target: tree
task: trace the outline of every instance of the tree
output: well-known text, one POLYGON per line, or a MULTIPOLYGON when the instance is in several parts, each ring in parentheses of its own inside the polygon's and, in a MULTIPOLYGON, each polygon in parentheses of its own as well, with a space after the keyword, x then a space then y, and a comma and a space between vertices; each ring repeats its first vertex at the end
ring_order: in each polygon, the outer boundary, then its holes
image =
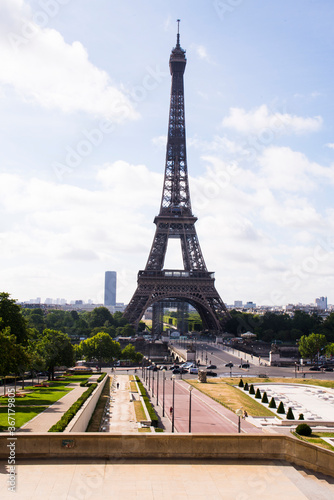
POLYGON ((131 360, 131 361, 140 363, 142 361, 143 355, 140 353, 135 351, 135 347, 131 344, 129 344, 122 350, 121 354, 121 358, 131 360))
POLYGON ((109 310, 105 307, 101 306, 101 307, 94 308, 89 317, 89 324, 90 328, 105 326, 110 326, 114 324, 113 316, 111 314, 109 310))
POLYGON ((54 370, 55 366, 60 366, 64 365, 68 367, 74 365, 74 350, 69 336, 62 332, 45 328, 41 337, 36 344, 36 351, 41 356, 44 361, 44 364, 53 381, 54 378, 54 370))
POLYGON ((15 335, 12 334, 10 328, 8 327, 0 331, 0 373, 3 377, 11 373, 17 374, 21 371, 21 367, 26 366, 28 362, 28 357, 26 351, 22 345, 17 343, 15 335))
POLYGON ((299 342, 299 351, 302 358, 309 358, 313 361, 318 353, 326 346, 327 342, 325 335, 313 333, 307 336, 303 335, 299 342))
POLYGON ((88 360, 97 359, 100 364, 103 361, 107 362, 111 362, 114 358, 118 358, 121 352, 120 345, 118 342, 113 341, 109 334, 104 332, 100 332, 95 335, 85 340, 80 343, 80 347, 84 356, 88 360))
POLYGON ((331 343, 326 346, 326 355, 329 356, 334 356, 334 343, 331 343))
POLYGON ((17 343, 21 343, 25 344, 27 342, 29 335, 29 331, 26 319, 23 316, 21 312, 21 307, 16 303, 14 299, 11 299, 9 294, 1 291, 0 296, 0 308, 1 328, 10 327, 10 333, 14 335, 17 343))

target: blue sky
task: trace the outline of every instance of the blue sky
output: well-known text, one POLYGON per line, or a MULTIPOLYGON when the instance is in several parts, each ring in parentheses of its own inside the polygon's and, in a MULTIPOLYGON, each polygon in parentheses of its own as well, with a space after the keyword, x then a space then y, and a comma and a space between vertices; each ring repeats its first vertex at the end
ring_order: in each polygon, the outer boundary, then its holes
MULTIPOLYGON (((333 210, 334 158, 333 1, 217 0, 146 1, 82 0, 1 0, 0 8, 0 288, 20 300, 45 297, 103 301, 104 271, 118 271, 118 301, 128 302, 136 286, 136 273, 145 266, 155 229, 153 219, 159 210, 163 177, 170 91, 169 56, 176 40, 176 19, 180 17, 181 45, 187 52, 185 90, 188 164, 193 211, 198 218, 197 231, 208 269, 216 272, 216 285, 225 303, 252 300, 259 304, 309 303, 322 294, 333 304, 334 225, 333 210)), ((169 246, 166 267, 178 266, 180 249, 169 246)))

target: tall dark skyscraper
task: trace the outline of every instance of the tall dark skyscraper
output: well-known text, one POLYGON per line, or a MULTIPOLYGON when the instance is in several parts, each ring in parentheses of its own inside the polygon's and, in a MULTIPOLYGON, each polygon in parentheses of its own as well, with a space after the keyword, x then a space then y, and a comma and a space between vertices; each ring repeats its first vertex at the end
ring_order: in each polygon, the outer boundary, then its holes
POLYGON ((106 271, 105 274, 105 284, 104 301, 104 305, 107 306, 115 306, 116 304, 116 291, 117 273, 113 271, 106 271))

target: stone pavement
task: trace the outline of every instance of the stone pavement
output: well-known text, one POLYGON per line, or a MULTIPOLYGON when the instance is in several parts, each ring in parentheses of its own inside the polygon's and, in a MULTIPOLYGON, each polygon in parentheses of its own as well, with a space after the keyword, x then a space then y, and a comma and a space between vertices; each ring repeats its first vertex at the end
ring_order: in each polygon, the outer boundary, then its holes
MULTIPOLYGON (((77 383, 71 383, 66 387, 74 387, 71 391, 63 397, 50 406, 44 411, 29 421, 20 428, 20 432, 48 432, 51 426, 58 422, 62 416, 72 405, 87 389, 87 387, 82 387, 77 383)), ((95 383, 100 374, 94 374, 88 380, 95 383)))
POLYGON ((133 461, 129 460, 110 461, 106 460, 94 461, 71 460, 62 462, 57 460, 19 461, 16 466, 17 482, 15 494, 7 490, 7 465, 0 464, 0 500, 11 500, 15 498, 22 500, 110 500, 206 500, 210 499, 221 500, 282 500, 328 500, 334 497, 334 479, 304 470, 283 461, 228 460, 224 461, 181 460, 177 462, 162 460, 133 461))

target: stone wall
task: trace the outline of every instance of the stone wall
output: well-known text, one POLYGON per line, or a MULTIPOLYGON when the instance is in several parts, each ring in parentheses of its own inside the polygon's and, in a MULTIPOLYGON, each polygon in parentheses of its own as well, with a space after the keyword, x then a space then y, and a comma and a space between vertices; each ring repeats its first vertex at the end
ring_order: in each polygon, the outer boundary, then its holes
MULTIPOLYGON (((111 459, 115 460, 134 459, 140 460, 157 459, 175 460, 180 459, 217 459, 224 460, 237 459, 284 460, 334 477, 334 453, 330 451, 299 440, 292 436, 281 435, 221 434, 147 434, 120 435, 100 433, 73 433, 69 434, 57 433, 35 434, 17 433, 15 444, 16 460, 25 459, 73 459, 86 458, 91 460, 100 459, 111 459)), ((7 446, 10 441, 8 434, 0 433, 0 459, 7 460, 9 451, 7 446)))

